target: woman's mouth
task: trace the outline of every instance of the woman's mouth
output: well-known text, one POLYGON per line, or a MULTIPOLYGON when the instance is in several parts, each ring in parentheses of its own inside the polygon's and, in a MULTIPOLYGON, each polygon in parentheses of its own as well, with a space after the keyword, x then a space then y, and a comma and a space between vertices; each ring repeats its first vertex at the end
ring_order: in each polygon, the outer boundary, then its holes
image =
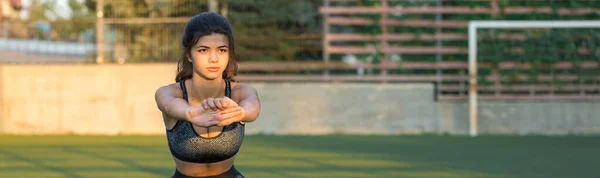
POLYGON ((220 68, 221 67, 209 67, 206 69, 210 72, 218 72, 220 68))

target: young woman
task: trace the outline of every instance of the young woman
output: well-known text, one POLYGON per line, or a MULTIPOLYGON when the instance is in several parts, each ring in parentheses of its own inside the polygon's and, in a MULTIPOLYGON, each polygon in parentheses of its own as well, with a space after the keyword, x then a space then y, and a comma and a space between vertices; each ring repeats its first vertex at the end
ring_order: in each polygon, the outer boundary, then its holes
POLYGON ((237 74, 237 63, 235 58, 233 33, 230 23, 218 13, 205 13, 196 14, 186 25, 182 41, 184 52, 178 63, 176 82, 159 88, 155 94, 157 104, 163 116, 169 148, 175 162, 176 168, 174 177, 243 177, 233 166, 234 160, 243 140, 245 123, 252 122, 258 117, 260 110, 260 102, 255 88, 245 84, 235 82, 233 77, 237 74))

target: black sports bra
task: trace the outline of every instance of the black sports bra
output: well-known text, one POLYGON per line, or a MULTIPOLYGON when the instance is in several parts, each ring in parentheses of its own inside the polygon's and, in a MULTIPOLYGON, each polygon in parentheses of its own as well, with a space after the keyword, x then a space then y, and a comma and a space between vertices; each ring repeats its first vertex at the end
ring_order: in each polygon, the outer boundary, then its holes
MULTIPOLYGON (((194 130, 193 125, 189 122, 181 120, 178 120, 174 127, 166 133, 171 154, 177 159, 188 162, 201 163, 211 163, 223 161, 232 157, 239 151, 244 137, 244 124, 237 122, 223 127, 222 132, 217 136, 209 138, 202 137, 194 130)), ((179 82, 183 93, 184 100, 188 101, 187 92, 185 85, 185 80, 179 82)), ((230 82, 226 80, 226 84, 225 95, 231 99, 231 91, 230 82)))

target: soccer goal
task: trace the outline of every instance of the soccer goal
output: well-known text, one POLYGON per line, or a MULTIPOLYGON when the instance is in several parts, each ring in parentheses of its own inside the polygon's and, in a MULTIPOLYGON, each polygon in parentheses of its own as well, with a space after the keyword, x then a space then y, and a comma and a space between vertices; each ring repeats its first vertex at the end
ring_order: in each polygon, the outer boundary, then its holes
MULTIPOLYGON (((599 58, 600 54, 600 42, 600 21, 513 21, 500 21, 491 20, 487 21, 470 21, 468 28, 468 55, 469 85, 468 89, 469 105, 469 136, 478 136, 478 97, 494 96, 511 96, 505 97, 519 100, 523 98, 539 98, 537 94, 548 96, 559 96, 563 91, 554 89, 547 91, 541 86, 549 86, 546 88, 556 88, 557 82, 567 86, 585 86, 586 80, 581 79, 581 71, 589 69, 574 70, 564 66, 582 66, 582 61, 578 55, 585 55, 599 58), (502 78, 512 74, 510 87, 502 86, 506 81, 497 80, 496 84, 485 87, 477 81, 484 81, 479 71, 484 61, 491 65, 504 68, 499 71, 486 72, 493 74, 485 75, 486 79, 502 78), (551 67, 563 65, 565 75, 555 71, 551 67), (523 94, 515 90, 519 86, 526 86, 523 94), (520 67, 529 65, 527 72, 516 70, 520 67), (544 62, 550 63, 546 68, 540 67, 544 62), (572 64, 562 59, 573 59, 572 64), (518 80, 522 76, 526 77, 522 82, 518 80), (485 94, 485 88, 493 90, 485 94), (572 83, 568 83, 569 76, 573 79, 572 83), (485 42, 485 39, 496 39, 485 42), (506 87, 512 90, 501 90, 506 87), (529 74, 537 76, 529 78, 529 74), (501 43, 497 39, 504 39, 501 43), (478 60, 481 61, 478 67, 478 60), (562 78, 566 80, 557 80, 562 78)), ((585 89, 580 89, 576 96, 586 97, 585 89)), ((564 91, 564 96, 569 96, 568 91, 564 91)), ((596 76, 589 81, 597 81, 596 76)))

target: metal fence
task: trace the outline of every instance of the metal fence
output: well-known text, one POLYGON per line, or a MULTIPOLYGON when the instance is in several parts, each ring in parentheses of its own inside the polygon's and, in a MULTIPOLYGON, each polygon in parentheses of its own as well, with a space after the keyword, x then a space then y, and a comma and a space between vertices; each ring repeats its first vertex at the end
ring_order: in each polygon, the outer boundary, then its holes
MULTIPOLYGON (((71 18, 48 19, 42 12, 52 11, 52 6, 43 3, 24 5, 23 10, 30 12, 30 19, 23 20, 3 16, 0 43, 0 61, 7 63, 116 63, 175 62, 181 54, 180 40, 185 24, 190 17, 198 13, 208 11, 218 12, 227 17, 233 26, 237 53, 240 60, 240 78, 249 81, 351 81, 374 82, 419 82, 436 84, 436 99, 453 100, 467 100, 468 79, 467 64, 467 22, 474 19, 576 19, 595 18, 600 12, 600 4, 586 1, 588 8, 574 7, 570 1, 552 1, 553 5, 529 1, 448 1, 436 0, 414 1, 386 0, 292 0, 286 1, 240 0, 233 1, 221 0, 88 0, 70 4, 71 18)), ((489 99, 505 99, 508 97, 496 97, 505 90, 518 90, 508 86, 490 86, 481 90, 492 90, 489 99)), ((533 86, 522 90, 535 90, 534 94, 543 94, 547 90, 561 90, 566 87, 545 87, 533 86)), ((522 64, 514 61, 503 61, 498 66, 507 68, 522 64)), ((591 92, 584 88, 586 93, 599 93, 597 83, 593 83, 591 92)), ((482 77, 488 79, 502 78, 500 73, 482 77)), ((587 61, 584 66, 591 65, 597 69, 599 63, 587 61)), ((497 65, 482 63, 482 68, 497 65)), ((566 67, 561 63, 557 63, 562 69, 566 67)))
MULTIPOLYGON (((61 61, 53 60, 32 60, 47 55, 80 58, 76 62, 101 63, 175 62, 182 52, 180 44, 183 29, 189 18, 201 12, 212 11, 217 12, 229 18, 234 29, 238 56, 244 61, 301 61, 321 59, 321 48, 320 15, 317 8, 321 5, 319 0, 295 0, 282 2, 274 1, 242 0, 238 1, 210 0, 158 0, 154 1, 106 0, 88 0, 78 3, 70 4, 71 14, 69 18, 52 19, 43 14, 55 11, 52 4, 41 3, 25 5, 23 9, 35 17, 24 20, 15 18, 1 20, 6 27, 0 46, 3 55, 12 55, 9 59, 2 60, 3 62, 20 63, 55 63, 61 61), (69 45, 92 47, 93 51, 73 49, 78 52, 63 52, 55 48, 70 48, 69 45), (12 46, 14 41, 26 40, 17 48, 2 46, 12 46), (24 53, 28 55, 13 55, 15 53, 24 53)), ((21 12, 14 10, 15 14, 21 12)))
MULTIPOLYGON (((336 61, 343 60, 375 66, 368 76, 373 77, 378 75, 391 81, 403 81, 436 83, 437 98, 444 100, 466 100, 468 88, 468 44, 467 27, 470 20, 538 20, 595 19, 600 11, 600 4, 587 1, 553 1, 545 3, 526 1, 443 1, 439 0, 419 1, 377 0, 327 0, 320 10, 324 15, 324 61, 336 61)), ((581 40, 582 34, 575 32, 557 32, 574 43, 572 49, 563 46, 567 43, 549 44, 558 41, 551 39, 558 35, 530 35, 522 30, 494 34, 495 41, 480 43, 480 55, 479 76, 470 76, 478 79, 483 86, 478 91, 481 99, 498 100, 582 100, 597 99, 600 94, 600 73, 596 72, 600 67, 595 45, 598 38, 589 34, 587 40, 581 40), (549 60, 539 59, 548 56, 546 51, 555 52, 555 57, 549 60), (566 53, 578 53, 578 49, 584 55, 569 55, 565 58, 566 53)), ((478 36, 491 34, 489 32, 481 32, 478 36)))

